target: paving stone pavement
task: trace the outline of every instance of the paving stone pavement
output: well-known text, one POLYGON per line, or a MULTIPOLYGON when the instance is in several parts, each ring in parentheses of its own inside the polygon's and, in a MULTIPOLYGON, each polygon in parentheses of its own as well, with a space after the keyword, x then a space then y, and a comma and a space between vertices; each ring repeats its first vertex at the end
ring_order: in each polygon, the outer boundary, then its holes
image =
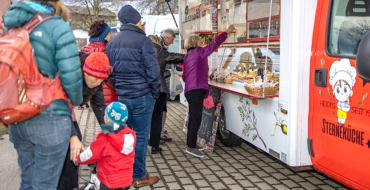
MULTIPOLYGON (((308 190, 319 189, 330 190, 334 189, 343 190, 348 188, 316 171, 294 172, 278 160, 264 153, 259 152, 256 148, 249 144, 245 143, 238 147, 226 147, 217 139, 213 154, 205 151, 205 158, 196 158, 185 153, 186 144, 186 136, 182 129, 186 107, 177 101, 168 101, 168 110, 166 123, 167 133, 174 140, 162 146, 163 150, 162 153, 151 155, 149 147, 146 162, 147 173, 151 175, 158 175, 161 179, 156 185, 140 188, 140 190, 155 189, 162 190, 175 190, 179 189, 190 190, 200 189, 201 190, 221 189, 240 190, 267 190, 272 189, 283 190, 287 189, 298 190, 308 190)), ((86 147, 90 144, 100 130, 98 123, 91 109, 77 110, 77 116, 83 136, 83 142, 86 147)), ((85 184, 84 180, 89 180, 91 168, 87 166, 80 166, 80 188, 85 184)), ((135 189, 132 185, 131 189, 135 189)))

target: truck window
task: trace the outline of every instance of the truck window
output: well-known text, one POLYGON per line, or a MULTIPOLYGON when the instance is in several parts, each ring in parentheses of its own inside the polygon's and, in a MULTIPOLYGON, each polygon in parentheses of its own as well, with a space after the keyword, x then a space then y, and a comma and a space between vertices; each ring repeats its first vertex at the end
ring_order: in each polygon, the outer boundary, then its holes
POLYGON ((326 44, 327 53, 332 56, 342 57, 355 58, 357 53, 357 49, 361 40, 364 35, 370 28, 370 0, 332 0, 331 4, 331 8, 329 20, 328 30, 327 45, 326 44))

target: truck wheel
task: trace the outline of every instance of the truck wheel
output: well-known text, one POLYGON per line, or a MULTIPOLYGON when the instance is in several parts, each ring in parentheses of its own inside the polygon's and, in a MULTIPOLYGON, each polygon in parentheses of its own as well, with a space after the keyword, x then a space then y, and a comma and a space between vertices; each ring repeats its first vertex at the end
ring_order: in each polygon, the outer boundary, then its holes
POLYGON ((218 123, 218 132, 217 130, 218 136, 222 144, 227 147, 231 147, 240 146, 242 143, 243 142, 241 138, 229 131, 227 129, 226 124, 227 126, 226 119, 224 109, 225 108, 221 107, 221 110, 218 123))

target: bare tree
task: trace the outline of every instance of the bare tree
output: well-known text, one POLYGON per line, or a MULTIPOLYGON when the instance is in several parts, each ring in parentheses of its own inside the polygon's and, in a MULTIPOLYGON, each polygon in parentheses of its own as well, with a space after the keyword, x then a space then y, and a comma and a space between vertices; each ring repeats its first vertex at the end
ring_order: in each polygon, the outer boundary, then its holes
POLYGON ((78 29, 88 31, 91 24, 94 20, 102 19, 111 26, 116 26, 118 21, 117 18, 117 13, 120 7, 127 3, 117 0, 110 2, 103 2, 100 0, 64 0, 71 13, 71 17, 70 21, 72 29, 78 29))
MULTIPOLYGON (((165 0, 142 0, 137 3, 137 8, 141 13, 145 13, 149 15, 165 15, 170 14, 170 10, 165 0)), ((169 4, 174 14, 177 14, 178 12, 178 6, 179 0, 172 0, 169 4)))

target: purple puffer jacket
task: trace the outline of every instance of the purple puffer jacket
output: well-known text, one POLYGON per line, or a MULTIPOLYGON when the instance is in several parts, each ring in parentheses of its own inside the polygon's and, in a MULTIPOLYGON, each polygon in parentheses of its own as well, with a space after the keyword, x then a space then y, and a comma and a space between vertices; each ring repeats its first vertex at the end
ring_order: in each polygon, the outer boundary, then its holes
POLYGON ((204 47, 198 47, 190 51, 185 55, 184 59, 184 63, 183 80, 185 83, 185 95, 189 91, 197 89, 203 89, 207 92, 205 97, 207 97, 209 92, 208 81, 208 74, 209 70, 207 57, 213 53, 227 38, 227 33, 225 32, 220 35, 211 43, 204 47))

